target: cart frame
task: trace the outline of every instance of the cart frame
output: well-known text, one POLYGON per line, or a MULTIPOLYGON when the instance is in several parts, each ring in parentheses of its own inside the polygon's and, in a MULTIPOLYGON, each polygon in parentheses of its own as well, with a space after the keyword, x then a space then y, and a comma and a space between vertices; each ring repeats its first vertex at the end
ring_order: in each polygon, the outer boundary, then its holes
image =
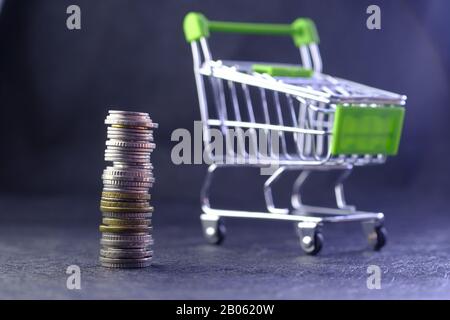
MULTIPOLYGON (((205 150, 211 161, 201 192, 202 215, 201 220, 204 234, 209 243, 220 244, 223 240, 226 232, 221 217, 247 218, 292 221, 295 225, 302 249, 309 254, 316 254, 322 249, 323 239, 321 229, 324 223, 351 222, 361 222, 369 243, 376 251, 385 245, 386 239, 383 213, 361 211, 346 203, 343 184, 355 166, 382 164, 388 155, 393 155, 397 152, 403 120, 403 106, 407 97, 322 74, 322 62, 318 46, 319 38, 314 24, 310 19, 300 18, 290 25, 241 23, 209 21, 200 13, 190 13, 185 17, 184 26, 186 40, 190 43, 193 56, 194 72, 199 102, 205 150), (300 52, 302 67, 287 65, 262 65, 254 63, 213 60, 207 40, 210 32, 219 32, 291 36, 300 52), (272 165, 278 166, 263 185, 267 211, 263 212, 221 209, 211 206, 209 195, 215 172, 219 169, 244 166, 262 168, 272 165), (341 170, 334 186, 336 208, 306 205, 302 202, 301 191, 311 172, 317 170, 341 170), (213 128, 220 130, 225 139, 229 139, 229 128, 250 130, 250 139, 258 129, 267 133, 267 140, 262 140, 268 151, 264 155, 259 147, 252 151, 252 146, 227 150, 225 154, 217 154, 208 149, 213 128), (285 172, 300 171, 292 187, 290 208, 276 207, 272 187, 285 172), (378 140, 375 127, 381 128, 386 121, 390 123, 389 132, 378 140), (374 132, 368 132, 359 122, 350 122, 352 111, 358 120, 364 119, 374 132), (260 95, 259 106, 263 111, 263 121, 257 119, 255 112, 258 104, 255 97, 255 91, 260 95), (275 154, 271 139, 275 136, 275 141, 281 141, 281 154, 275 154), (353 127, 356 131, 340 137, 341 132, 353 127), (209 79, 210 92, 208 96, 206 79, 209 79), (213 113, 209 104, 211 99, 215 108, 213 113), (273 103, 269 106, 269 96, 273 96, 273 103), (255 66, 264 70, 255 72, 255 66), (245 121, 243 109, 248 115, 245 121), (268 113, 272 108, 272 118, 268 113), (238 97, 239 89, 242 97, 238 97)), ((243 140, 242 131, 235 138, 243 140)))

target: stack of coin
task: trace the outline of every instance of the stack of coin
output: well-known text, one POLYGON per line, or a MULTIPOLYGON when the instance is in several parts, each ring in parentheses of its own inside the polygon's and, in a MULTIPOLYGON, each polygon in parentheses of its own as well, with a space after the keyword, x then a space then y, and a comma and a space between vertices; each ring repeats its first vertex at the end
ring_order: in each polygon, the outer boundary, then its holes
POLYGON ((135 268, 146 267, 151 264, 153 253, 151 249, 153 242, 151 221, 153 208, 150 204, 151 196, 148 189, 152 187, 154 180, 150 155, 155 147, 153 140, 153 131, 158 125, 152 121, 147 113, 110 110, 105 122, 108 126, 105 156, 105 161, 112 162, 112 166, 107 166, 102 175, 103 183, 103 189, 100 206, 103 218, 100 228, 102 235, 101 239, 100 262, 102 266, 113 268, 135 268))

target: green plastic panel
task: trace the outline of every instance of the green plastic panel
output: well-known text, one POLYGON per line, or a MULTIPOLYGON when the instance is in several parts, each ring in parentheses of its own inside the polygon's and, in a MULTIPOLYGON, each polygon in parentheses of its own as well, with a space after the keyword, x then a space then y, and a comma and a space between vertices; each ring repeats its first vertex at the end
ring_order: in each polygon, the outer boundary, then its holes
POLYGON ((373 155, 377 154, 394 155, 398 152, 404 117, 404 108, 399 106, 392 106, 372 108, 368 107, 350 106, 345 106, 339 105, 336 110, 332 135, 332 142, 331 151, 333 155, 368 154, 373 155))
POLYGON ((278 24, 256 23, 229 22, 223 21, 209 21, 203 14, 196 12, 190 12, 185 16, 183 25, 186 41, 189 42, 196 41, 203 37, 208 37, 210 32, 234 33, 245 34, 265 35, 292 36, 294 43, 297 47, 313 43, 319 43, 319 37, 314 23, 311 19, 305 18, 298 18, 291 24, 278 24))
POLYGON ((313 75, 313 70, 300 67, 286 66, 275 65, 261 64, 253 64, 251 69, 255 72, 260 73, 264 73, 268 74, 272 76, 287 77, 294 77, 311 78, 313 75))

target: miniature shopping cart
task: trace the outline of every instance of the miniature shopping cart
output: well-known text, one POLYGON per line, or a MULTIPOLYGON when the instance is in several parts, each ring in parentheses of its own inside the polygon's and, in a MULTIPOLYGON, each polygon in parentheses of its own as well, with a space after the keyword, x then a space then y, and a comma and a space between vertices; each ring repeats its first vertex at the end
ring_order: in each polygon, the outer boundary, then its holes
POLYGON ((354 166, 383 164, 388 156, 396 155, 398 149, 403 122, 406 97, 324 74, 318 44, 319 40, 314 23, 310 19, 300 18, 289 25, 244 23, 209 21, 200 13, 189 13, 184 20, 185 37, 192 47, 194 69, 199 101, 205 152, 211 161, 201 193, 202 210, 201 221, 205 237, 210 243, 221 244, 226 232, 221 218, 228 217, 294 221, 302 249, 309 254, 317 254, 322 247, 323 241, 321 230, 324 223, 351 222, 361 222, 369 243, 377 251, 386 243, 386 231, 383 225, 384 214, 360 211, 345 202, 343 183, 354 166), (212 58, 207 39, 212 32, 286 36, 292 37, 295 46, 299 48, 302 64, 298 66, 294 65, 217 60, 212 58), (268 212, 246 211, 214 208, 209 202, 209 193, 213 176, 217 169, 244 166, 270 170, 271 174, 264 184, 264 195, 268 212), (339 177, 334 186, 336 207, 332 208, 303 204, 301 195, 303 185, 313 170, 339 170, 339 177), (286 172, 294 170, 300 172, 293 185, 289 208, 275 206, 272 185, 286 172), (236 141, 222 153, 210 145, 219 133, 225 141, 236 141))

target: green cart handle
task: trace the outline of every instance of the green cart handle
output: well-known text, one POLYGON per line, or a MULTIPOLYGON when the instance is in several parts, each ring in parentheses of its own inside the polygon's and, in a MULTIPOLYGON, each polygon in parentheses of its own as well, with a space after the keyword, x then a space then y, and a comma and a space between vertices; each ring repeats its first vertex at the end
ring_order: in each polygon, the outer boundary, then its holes
POLYGON ((213 32, 263 35, 286 36, 291 36, 296 47, 315 43, 319 44, 319 38, 315 24, 310 18, 299 18, 290 24, 276 24, 254 23, 229 22, 219 21, 209 21, 203 14, 195 12, 190 12, 185 16, 183 25, 186 41, 189 42, 197 41, 203 38, 207 38, 213 32))

